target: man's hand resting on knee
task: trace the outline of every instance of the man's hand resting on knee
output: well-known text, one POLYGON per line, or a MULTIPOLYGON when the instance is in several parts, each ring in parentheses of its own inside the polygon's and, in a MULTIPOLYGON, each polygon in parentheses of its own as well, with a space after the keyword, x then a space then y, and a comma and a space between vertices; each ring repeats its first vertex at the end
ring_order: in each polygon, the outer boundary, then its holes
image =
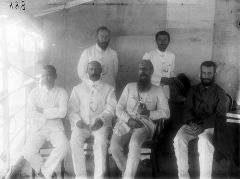
POLYGON ((137 109, 138 114, 143 115, 149 117, 150 115, 150 110, 147 109, 146 104, 142 103, 141 102, 139 106, 138 107, 138 111, 137 109))
POLYGON ((80 121, 77 121, 76 126, 81 129, 89 129, 88 125, 82 120, 78 120, 80 121))
POLYGON ((143 124, 139 121, 136 120, 132 118, 131 117, 128 121, 128 126, 133 129, 138 128, 144 127, 143 126, 143 124))
POLYGON ((188 126, 190 126, 192 130, 198 134, 201 134, 204 130, 203 125, 201 124, 197 124, 192 121, 189 121, 188 124, 188 126))
POLYGON ((100 129, 103 125, 104 124, 102 120, 99 118, 97 118, 95 122, 91 127, 91 130, 94 131, 100 129))

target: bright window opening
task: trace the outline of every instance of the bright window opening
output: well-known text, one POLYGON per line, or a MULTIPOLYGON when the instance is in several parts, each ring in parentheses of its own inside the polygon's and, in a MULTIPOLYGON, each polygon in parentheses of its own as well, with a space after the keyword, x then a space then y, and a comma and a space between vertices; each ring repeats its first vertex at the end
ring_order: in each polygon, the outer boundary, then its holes
POLYGON ((28 121, 26 117, 26 108, 27 96, 29 92, 36 83, 33 79, 35 75, 36 63, 40 49, 42 48, 43 40, 40 35, 25 28, 21 27, 21 25, 10 25, 0 26, 0 136, 1 140, 0 145, 0 176, 1 178, 8 165, 13 162, 20 153, 24 143, 28 129, 28 121), (33 81, 27 84, 26 81, 33 81))

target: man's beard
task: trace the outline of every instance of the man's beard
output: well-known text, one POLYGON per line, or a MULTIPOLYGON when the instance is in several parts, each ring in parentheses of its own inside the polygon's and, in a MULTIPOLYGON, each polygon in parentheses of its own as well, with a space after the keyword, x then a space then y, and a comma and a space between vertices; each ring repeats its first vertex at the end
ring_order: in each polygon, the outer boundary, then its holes
POLYGON ((158 45, 158 49, 163 52, 165 52, 168 46, 169 45, 163 44, 165 45, 158 45))
POLYGON ((137 82, 138 88, 140 91, 144 91, 144 90, 148 89, 149 86, 151 82, 151 80, 148 76, 144 75, 140 75, 137 82))
POLYGON ((95 74, 91 74, 90 76, 89 74, 89 79, 92 81, 98 81, 100 79, 100 75, 95 74))
POLYGON ((98 41, 98 46, 103 50, 104 50, 108 47, 109 43, 110 42, 102 42, 98 41))
POLYGON ((201 76, 201 81, 202 85, 206 87, 210 86, 214 83, 215 79, 214 77, 212 78, 202 78, 201 76))

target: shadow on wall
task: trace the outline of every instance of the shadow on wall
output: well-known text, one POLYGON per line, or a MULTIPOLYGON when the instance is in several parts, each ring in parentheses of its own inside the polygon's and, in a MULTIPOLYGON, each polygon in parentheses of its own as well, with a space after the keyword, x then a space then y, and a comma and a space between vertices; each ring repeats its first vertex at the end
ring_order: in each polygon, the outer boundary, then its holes
POLYGON ((239 75, 239 70, 237 65, 233 65, 224 63, 217 63, 218 66, 217 71, 217 76, 216 80, 217 84, 218 84, 229 94, 233 97, 233 99, 237 100, 237 96, 239 89, 239 80, 240 82, 239 75))

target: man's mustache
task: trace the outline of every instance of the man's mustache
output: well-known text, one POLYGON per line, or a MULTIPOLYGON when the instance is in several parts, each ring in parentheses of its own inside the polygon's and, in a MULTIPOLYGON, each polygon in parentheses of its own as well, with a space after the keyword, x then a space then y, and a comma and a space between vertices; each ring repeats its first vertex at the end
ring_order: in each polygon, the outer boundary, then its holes
POLYGON ((90 77, 98 77, 100 75, 96 74, 91 74, 90 77))
POLYGON ((108 42, 100 42, 100 44, 104 45, 108 45, 108 42))
POLYGON ((147 77, 149 76, 144 73, 142 73, 141 72, 140 77, 147 77))
POLYGON ((213 79, 209 78, 202 78, 202 80, 207 81, 211 81, 213 79))

